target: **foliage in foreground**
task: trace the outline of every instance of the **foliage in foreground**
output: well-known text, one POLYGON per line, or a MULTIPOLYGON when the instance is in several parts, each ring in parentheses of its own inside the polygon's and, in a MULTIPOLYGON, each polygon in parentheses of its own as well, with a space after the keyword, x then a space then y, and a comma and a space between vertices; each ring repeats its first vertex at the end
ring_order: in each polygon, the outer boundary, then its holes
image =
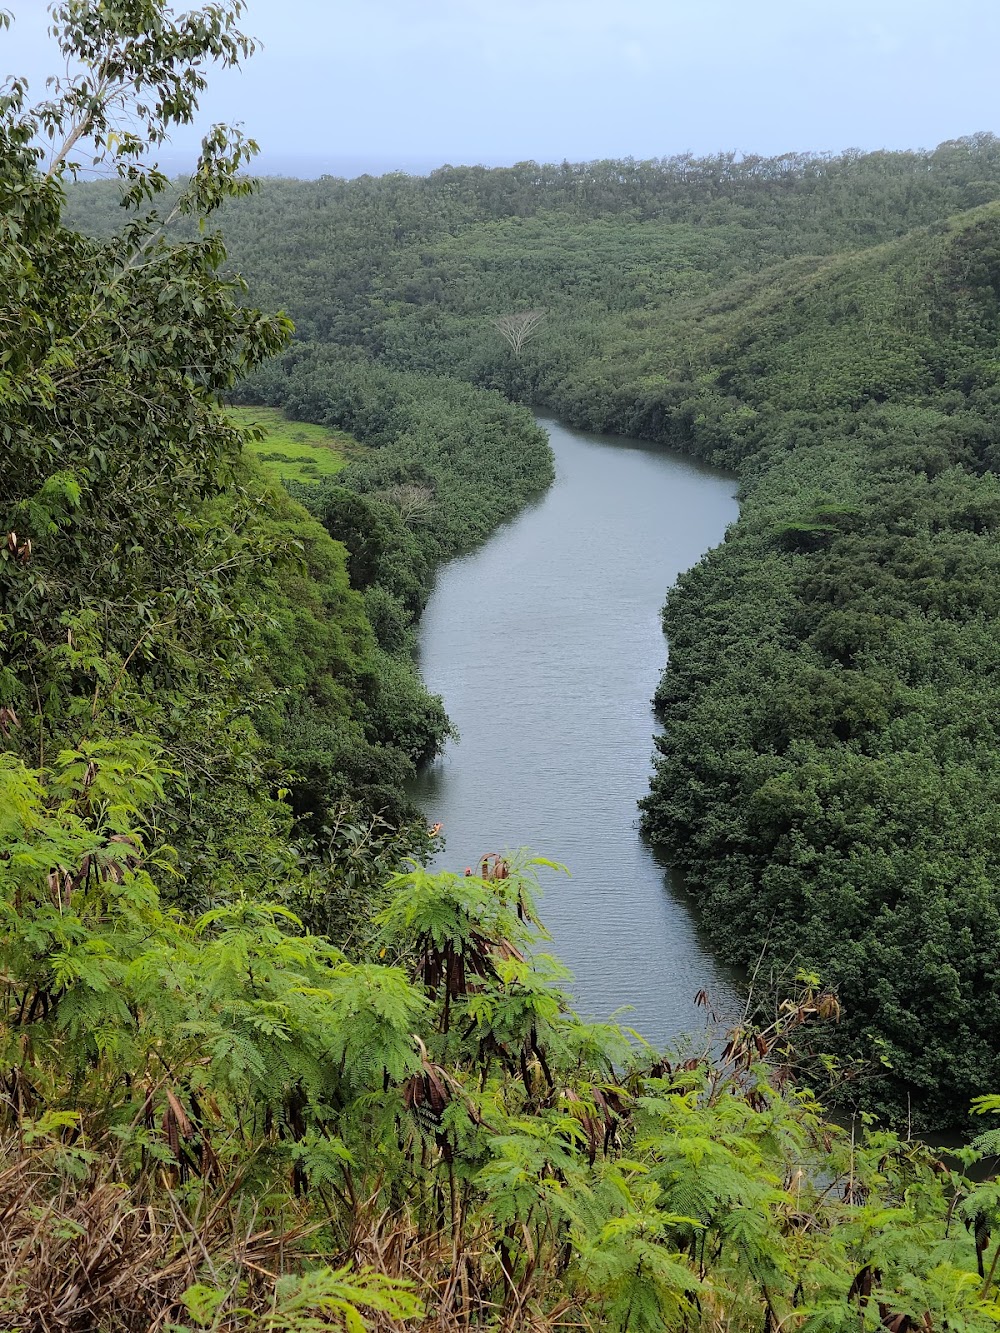
POLYGON ((603 1328, 616 1331, 791 1328, 826 1333, 880 1328, 977 1333, 1000 1325, 995 1283, 997 1189, 938 1163, 930 1151, 867 1125, 853 1135, 825 1122, 812 1094, 789 1083, 789 1035, 834 1013, 831 998, 804 986, 771 1023, 741 1022, 723 1050, 674 1063, 610 1028, 581 1023, 559 987, 565 975, 540 949, 531 867, 487 857, 476 877, 413 871, 395 878, 371 954, 351 956, 303 929, 281 904, 250 895, 198 916, 164 908, 149 869, 171 857, 146 820, 164 773, 154 748, 135 736, 117 752, 60 754, 43 773, 8 755, 0 763, 0 1061, 3 1065, 0 1310, 7 1326, 44 1330, 182 1328, 307 1330, 366 1321, 373 1327, 603 1328))

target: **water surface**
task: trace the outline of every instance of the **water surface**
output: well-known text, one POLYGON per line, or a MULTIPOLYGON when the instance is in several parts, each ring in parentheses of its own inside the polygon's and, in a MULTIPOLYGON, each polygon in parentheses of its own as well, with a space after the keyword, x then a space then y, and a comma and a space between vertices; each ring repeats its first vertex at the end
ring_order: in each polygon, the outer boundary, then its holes
POLYGON ((543 872, 542 913, 558 954, 575 973, 575 997, 582 1013, 599 1019, 632 1004, 624 1020, 656 1043, 702 1027, 705 1017, 693 1004, 694 993, 705 986, 720 1007, 735 1007, 732 975, 712 956, 697 927, 689 902, 637 832, 637 800, 646 792, 656 723, 650 701, 667 654, 659 615, 666 589, 709 548, 718 543, 737 514, 734 480, 681 455, 633 440, 584 434, 543 419, 555 452, 557 479, 545 496, 475 552, 444 567, 422 620, 420 664, 428 688, 441 695, 461 738, 419 777, 414 792, 429 820, 443 822, 447 845, 438 867, 461 870, 487 853, 521 846, 569 866, 571 879, 543 872))

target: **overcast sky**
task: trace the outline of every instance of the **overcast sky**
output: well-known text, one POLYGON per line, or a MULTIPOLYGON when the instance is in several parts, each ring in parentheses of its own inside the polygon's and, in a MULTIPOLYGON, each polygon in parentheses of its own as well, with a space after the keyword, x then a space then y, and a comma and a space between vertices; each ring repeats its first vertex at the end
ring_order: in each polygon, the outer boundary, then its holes
MULTIPOLYGON (((1000 3, 996 0, 598 0, 250 0, 243 26, 264 45, 243 71, 216 75, 204 103, 204 127, 215 120, 240 121, 261 144, 263 170, 338 171, 428 168, 441 163, 551 161, 728 150, 769 153, 807 149, 924 147, 977 130, 1000 130, 1000 3)), ((26 74, 39 86, 56 67, 43 0, 0 0, 15 15, 14 27, 0 38, 0 73, 26 74)), ((178 132, 174 154, 186 155, 196 137, 178 132)))

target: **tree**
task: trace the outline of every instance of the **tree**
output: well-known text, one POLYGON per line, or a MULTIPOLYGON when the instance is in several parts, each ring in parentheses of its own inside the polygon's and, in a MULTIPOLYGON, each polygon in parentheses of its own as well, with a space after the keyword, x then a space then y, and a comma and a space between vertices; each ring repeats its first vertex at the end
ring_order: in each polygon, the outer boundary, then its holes
POLYGON ((396 508, 407 527, 414 527, 426 521, 433 510, 434 493, 431 487, 415 482, 398 483, 386 489, 383 497, 396 508))
MULTIPOLYGON (((221 411, 218 394, 284 344, 291 324, 242 305, 240 283, 219 277, 224 248, 203 222, 222 200, 250 188, 238 173, 254 145, 218 126, 207 136, 193 176, 164 219, 156 212, 167 179, 144 159, 173 125, 192 120, 210 59, 233 65, 253 47, 235 26, 240 0, 175 17, 165 0, 70 0, 52 7, 52 31, 70 70, 46 102, 29 107, 25 82, 11 79, 0 94, 0 532, 0 750, 0 779, 0 901, 5 969, 0 995, 4 1200, 38 1229, 7 1237, 0 1260, 0 1321, 67 1329, 82 1322, 115 1331, 152 1326, 184 1310, 203 1327, 237 1287, 272 1328, 314 1328, 313 1311, 358 1330, 357 1303, 406 1319, 420 1312, 404 1284, 309 1264, 309 1274, 269 1281, 259 1303, 232 1247, 251 1237, 235 1174, 215 1198, 228 1214, 216 1234, 188 1222, 175 1195, 192 1171, 211 1192, 233 1164, 226 1147, 216 1155, 209 1119, 236 1129, 234 1094, 258 1135, 244 1162, 269 1138, 272 1110, 284 1119, 327 1048, 328 1026, 314 1021, 318 990, 301 994, 299 1064, 276 1097, 275 1055, 258 1057, 241 1031, 248 959, 278 984, 260 1012, 283 1054, 289 1025, 273 1017, 304 981, 329 982, 342 958, 325 940, 302 943, 276 926, 292 914, 258 900, 217 847, 215 871, 238 880, 233 905, 197 922, 159 904, 158 881, 178 874, 178 857, 161 843, 168 790, 184 769, 187 823, 204 826, 203 807, 225 776, 251 794, 254 734, 245 719, 264 683, 253 652, 261 622, 259 574, 283 554, 259 518, 275 508, 243 457, 244 436, 221 411), (104 243, 85 238, 63 225, 64 185, 88 144, 95 160, 110 160, 122 181, 126 206, 147 209, 104 243), (198 1069, 207 1049, 236 1057, 214 1088, 198 1069), (170 223, 182 215, 199 222, 195 239, 171 240, 170 223), (85 1217, 111 1247, 93 1251, 72 1213, 85 1217), (225 957, 238 965, 230 1004, 219 988, 225 957), (234 1274, 233 1287, 214 1290, 199 1278, 234 1274), (265 1097, 256 1096, 251 1065, 264 1075, 265 1097), (71 1162, 55 1145, 75 1139, 71 1162)), ((272 837, 264 855, 291 851, 272 837)), ((252 800, 238 813, 249 832, 252 800)))
MULTIPOLYGON (((136 198, 159 194, 167 183, 156 167, 144 164, 142 158, 166 140, 171 126, 192 122, 207 82, 203 66, 212 60, 233 67, 253 53, 254 43, 236 26, 245 8, 243 0, 226 0, 176 17, 166 0, 104 0, 96 7, 87 0, 63 0, 50 6, 52 34, 66 62, 67 75, 49 80, 53 97, 24 110, 25 84, 11 80, 10 92, 22 114, 21 125, 52 142, 45 180, 77 174, 80 165, 69 157, 78 144, 92 146, 94 164, 110 160, 120 178, 132 182, 136 198)), ((229 127, 217 126, 203 143, 190 193, 180 207, 210 209, 227 196, 249 191, 249 182, 235 179, 238 168, 256 152, 256 144, 229 127)))
POLYGON ((146 158, 173 126, 193 119, 207 61, 235 65, 253 46, 235 25, 243 3, 212 4, 177 18, 164 0, 66 0, 52 8, 52 31, 70 73, 52 84, 50 99, 30 106, 24 80, 10 79, 0 93, 0 415, 4 465, 0 479, 0 627, 0 701, 19 721, 6 740, 43 764, 49 748, 138 721, 170 745, 177 765, 205 775, 208 749, 198 725, 222 732, 245 706, 246 647, 261 613, 246 585, 253 568, 276 558, 275 543, 260 530, 258 484, 241 474, 244 437, 219 407, 219 394, 284 345, 292 326, 284 316, 266 316, 242 303, 242 284, 219 275, 225 249, 204 222, 222 200, 251 188, 238 171, 255 149, 253 143, 219 125, 207 136, 192 176, 164 217, 156 210, 169 182, 146 158), (131 219, 107 241, 92 241, 63 225, 64 188, 84 150, 115 167, 131 219), (172 224, 182 216, 199 224, 194 239, 175 240, 172 224))
POLYGON ((509 344, 515 356, 519 357, 526 343, 536 335, 545 319, 546 312, 542 310, 531 310, 525 312, 503 315, 493 321, 495 327, 509 344))

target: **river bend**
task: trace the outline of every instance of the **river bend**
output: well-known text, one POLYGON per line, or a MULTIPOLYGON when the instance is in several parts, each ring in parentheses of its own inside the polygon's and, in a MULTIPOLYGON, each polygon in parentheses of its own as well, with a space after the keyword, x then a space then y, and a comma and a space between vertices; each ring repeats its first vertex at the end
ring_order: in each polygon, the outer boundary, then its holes
POLYGON ((570 867, 571 879, 543 872, 542 915, 555 940, 551 948, 574 971, 577 1006, 588 1017, 604 1018, 630 1004, 621 1019, 658 1044, 704 1025, 692 997, 704 986, 721 1008, 735 1004, 732 975, 714 958, 697 927, 690 905, 636 831, 636 802, 647 790, 655 722, 650 701, 666 656, 659 614, 666 589, 722 536, 737 514, 734 480, 689 458, 637 441, 582 433, 542 419, 555 453, 557 479, 545 496, 473 553, 444 567, 421 622, 420 666, 429 690, 440 694, 461 738, 420 775, 413 792, 430 821, 442 821, 448 845, 437 867, 460 870, 486 853, 522 846, 570 867))

